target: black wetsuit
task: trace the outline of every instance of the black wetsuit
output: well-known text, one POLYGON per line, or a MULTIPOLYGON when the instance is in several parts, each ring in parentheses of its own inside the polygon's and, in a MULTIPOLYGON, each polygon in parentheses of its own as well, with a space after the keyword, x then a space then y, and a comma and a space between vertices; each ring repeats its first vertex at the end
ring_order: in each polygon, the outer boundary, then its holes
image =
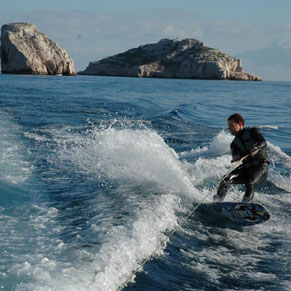
POLYGON ((245 184, 246 189, 245 194, 243 198, 243 202, 252 202, 254 195, 254 191, 257 186, 266 180, 268 173, 268 167, 269 161, 266 149, 267 145, 266 141, 260 132, 257 128, 253 127, 254 128, 245 128, 240 131, 235 137, 230 147, 231 151, 233 157, 238 156, 243 157, 251 153, 254 147, 261 149, 258 153, 249 159, 247 159, 243 166, 239 168, 231 174, 232 178, 226 179, 221 182, 218 188, 217 195, 215 196, 216 200, 222 201, 225 197, 230 184, 245 184))

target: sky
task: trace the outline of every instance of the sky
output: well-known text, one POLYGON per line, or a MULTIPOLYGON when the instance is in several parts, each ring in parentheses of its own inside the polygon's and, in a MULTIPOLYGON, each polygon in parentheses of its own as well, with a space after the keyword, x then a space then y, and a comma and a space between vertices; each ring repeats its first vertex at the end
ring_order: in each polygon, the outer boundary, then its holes
POLYGON ((241 58, 244 70, 261 76, 263 80, 284 81, 291 81, 291 0, 246 0, 242 1, 234 0, 174 0, 149 0, 145 1, 135 0, 10 0, 0 0, 0 25, 13 22, 28 22, 36 25, 40 32, 47 34, 49 38, 55 41, 61 46, 65 48, 74 61, 76 70, 80 71, 85 69, 91 61, 97 61, 101 59, 145 44, 158 42, 161 38, 194 38, 203 41, 206 46, 216 48, 231 56, 241 58))

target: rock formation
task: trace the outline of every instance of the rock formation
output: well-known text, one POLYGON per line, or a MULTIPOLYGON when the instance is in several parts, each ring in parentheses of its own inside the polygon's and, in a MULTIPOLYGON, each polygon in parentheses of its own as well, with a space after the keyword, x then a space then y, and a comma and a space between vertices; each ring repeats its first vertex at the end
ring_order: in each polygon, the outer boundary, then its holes
POLYGON ((2 73, 11 74, 28 74, 51 75, 76 75, 73 61, 69 56, 65 49, 61 48, 57 43, 51 40, 45 35, 39 32, 35 25, 24 23, 12 23, 1 26, 1 59, 2 73))
POLYGON ((177 39, 173 40, 165 39, 161 39, 158 43, 154 44, 143 45, 120 54, 106 58, 96 62, 90 62, 88 67, 84 71, 77 73, 83 75, 121 76, 136 77, 178 78, 205 79, 218 79, 245 80, 260 81, 261 77, 243 71, 240 59, 229 56, 217 49, 206 47, 203 42, 193 39, 177 39))

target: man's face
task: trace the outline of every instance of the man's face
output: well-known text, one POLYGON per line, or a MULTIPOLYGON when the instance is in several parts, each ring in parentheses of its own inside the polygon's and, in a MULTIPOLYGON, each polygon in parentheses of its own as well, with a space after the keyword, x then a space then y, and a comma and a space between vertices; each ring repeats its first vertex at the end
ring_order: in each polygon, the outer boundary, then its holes
POLYGON ((240 122, 238 123, 233 120, 229 120, 228 123, 228 127, 232 135, 236 135, 238 132, 244 128, 243 124, 240 122))

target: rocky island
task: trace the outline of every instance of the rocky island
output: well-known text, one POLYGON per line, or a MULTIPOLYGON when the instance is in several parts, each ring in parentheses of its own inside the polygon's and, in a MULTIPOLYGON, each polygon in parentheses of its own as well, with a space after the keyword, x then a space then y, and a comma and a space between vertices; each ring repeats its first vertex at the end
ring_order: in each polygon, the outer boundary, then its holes
POLYGON ((105 58, 99 61, 94 62, 90 62, 88 67, 83 71, 77 74, 84 75, 115 76, 139 77, 170 78, 205 79, 234 80, 262 81, 260 77, 251 73, 244 72, 242 68, 242 64, 240 59, 229 56, 217 49, 206 47, 203 42, 195 39, 162 39, 157 43, 144 45, 110 57, 105 58))
POLYGON ((69 56, 65 49, 61 48, 57 43, 50 39, 44 34, 39 32, 36 26, 28 23, 12 23, 3 25, 1 29, 1 48, 0 52, 1 60, 2 73, 9 74, 26 74, 49 75, 76 75, 73 61, 69 56))

